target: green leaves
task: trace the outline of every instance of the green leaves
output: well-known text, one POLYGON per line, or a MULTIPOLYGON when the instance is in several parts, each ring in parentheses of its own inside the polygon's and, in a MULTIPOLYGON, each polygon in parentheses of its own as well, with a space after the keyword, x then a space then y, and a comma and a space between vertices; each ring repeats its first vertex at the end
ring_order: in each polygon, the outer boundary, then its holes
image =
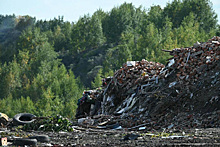
MULTIPOLYGON (((78 86, 75 80, 75 77, 72 71, 67 71, 66 67, 57 59, 58 53, 54 51, 53 47, 48 41, 48 39, 45 33, 41 32, 39 28, 29 28, 21 34, 20 38, 17 44, 17 49, 19 50, 18 55, 14 57, 13 61, 8 63, 1 67, 0 78, 1 85, 0 86, 0 97, 1 99, 5 98, 4 102, 7 100, 12 99, 12 101, 6 105, 10 108, 9 117, 17 113, 26 112, 32 112, 39 115, 48 115, 61 114, 65 116, 73 117, 75 114, 75 109, 71 112, 63 111, 67 106, 69 111, 72 106, 74 108, 76 104, 72 102, 75 102, 81 92, 79 92, 78 86), (71 107, 69 104, 71 101, 71 107)), ((59 28, 58 26, 56 32, 59 28)), ((59 32, 57 34, 59 37, 59 32)))
POLYGON ((49 131, 53 131, 57 132, 62 131, 66 131, 70 132, 74 130, 73 129, 71 126, 72 126, 72 122, 68 119, 63 117, 64 116, 58 115, 52 115, 54 116, 46 117, 47 118, 37 120, 32 123, 28 124, 25 124, 23 128, 25 130, 34 130, 49 131))
POLYGON ((102 83, 102 77, 101 79, 102 73, 102 69, 99 69, 99 70, 94 80, 94 82, 91 82, 91 85, 93 89, 101 87, 102 83))
POLYGON ((216 28, 217 22, 217 15, 212 8, 212 4, 210 0, 186 0, 175 0, 172 2, 167 4, 167 5, 164 9, 163 15, 164 17, 168 16, 171 20, 174 25, 175 29, 176 28, 180 27, 181 23, 184 19, 186 17, 190 15, 190 13, 194 13, 196 21, 198 21, 200 28, 200 30, 205 30, 205 32, 209 32, 213 29, 216 28))

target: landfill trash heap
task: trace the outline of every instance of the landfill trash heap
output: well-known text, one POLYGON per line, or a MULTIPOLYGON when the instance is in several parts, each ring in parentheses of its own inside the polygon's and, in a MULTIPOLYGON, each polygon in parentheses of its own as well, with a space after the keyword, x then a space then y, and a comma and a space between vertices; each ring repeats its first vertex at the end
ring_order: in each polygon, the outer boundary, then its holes
POLYGON ((120 69, 115 72, 113 77, 103 80, 103 89, 97 96, 96 101, 101 101, 101 106, 96 115, 92 117, 93 121, 92 125, 96 125, 101 122, 107 121, 112 124, 116 123, 123 128, 135 129, 141 126, 146 126, 149 130, 153 129, 172 128, 180 129, 187 128, 195 128, 220 127, 220 53, 220 37, 216 36, 206 42, 195 43, 192 47, 178 48, 171 50, 162 50, 169 53, 172 57, 166 65, 154 62, 150 62, 146 60, 138 61, 129 61, 120 69))

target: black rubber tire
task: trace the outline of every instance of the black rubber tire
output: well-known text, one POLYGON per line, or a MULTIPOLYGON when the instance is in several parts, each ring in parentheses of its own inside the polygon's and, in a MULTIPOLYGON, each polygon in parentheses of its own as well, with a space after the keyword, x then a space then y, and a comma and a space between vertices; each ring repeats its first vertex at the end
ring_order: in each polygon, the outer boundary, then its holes
POLYGON ((8 123, 6 119, 2 117, 0 119, 0 124, 7 125, 8 123))
POLYGON ((36 136, 30 136, 29 139, 35 139, 39 142, 49 142, 50 140, 49 136, 47 135, 38 135, 36 136))
POLYGON ((13 139, 13 145, 18 146, 22 146, 29 145, 36 146, 37 144, 37 140, 35 139, 21 138, 15 138, 17 139, 13 139))
POLYGON ((13 118, 13 124, 16 125, 22 125, 31 123, 35 121, 36 120, 31 118, 36 117, 35 115, 28 113, 18 113, 20 114, 16 114, 13 118))

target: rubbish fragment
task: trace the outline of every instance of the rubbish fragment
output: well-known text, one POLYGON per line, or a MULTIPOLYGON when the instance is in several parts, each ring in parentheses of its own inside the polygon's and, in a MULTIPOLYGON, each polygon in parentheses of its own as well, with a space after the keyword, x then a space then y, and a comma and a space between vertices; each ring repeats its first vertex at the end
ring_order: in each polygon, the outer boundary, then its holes
POLYGON ((7 125, 9 121, 9 117, 5 114, 4 113, 0 113, 0 124, 5 125, 7 125))
POLYGON ((169 59, 168 67, 171 67, 175 62, 174 58, 173 60, 172 58, 170 61, 169 59))
POLYGON ((190 94, 190 100, 193 96, 193 93, 190 94))
POLYGON ((81 125, 93 125, 94 124, 94 120, 90 118, 82 118, 78 119, 78 124, 81 125))
POLYGON ((139 130, 145 130, 147 128, 145 127, 140 127, 139 130))
POLYGON ((136 65, 136 61, 127 61, 126 65, 127 63, 127 66, 135 66, 136 65))
POLYGON ((198 48, 200 46, 200 42, 197 41, 193 46, 194 48, 198 48))
POLYGON ((175 81, 169 84, 169 88, 170 88, 176 85, 178 83, 175 81))
POLYGON ((173 124, 172 124, 168 126, 168 129, 170 129, 175 125, 173 124))
POLYGON ((219 44, 219 41, 212 41, 212 43, 217 44, 219 44))
POLYGON ((170 138, 173 139, 177 139, 186 137, 188 136, 169 136, 167 137, 160 137, 164 139, 170 138))
MULTIPOLYGON (((8 143, 7 142, 7 137, 5 137, 1 138, 1 140, 0 145, 4 147, 5 145, 6 147, 8 143)), ((0 137, 1 137, 1 136, 0 135, 0 137)))
MULTIPOLYGON (((121 130, 122 129, 122 125, 121 127, 118 123, 110 127, 111 129, 116 130, 121 130)), ((107 128, 108 128, 108 127, 107 126, 107 128)))
POLYGON ((133 134, 127 134, 126 137, 125 135, 123 140, 135 140, 139 137, 141 136, 136 134, 131 133, 133 134))
POLYGON ((50 140, 49 136, 47 135, 38 135, 34 136, 27 137, 30 139, 35 139, 39 142, 49 142, 50 140))

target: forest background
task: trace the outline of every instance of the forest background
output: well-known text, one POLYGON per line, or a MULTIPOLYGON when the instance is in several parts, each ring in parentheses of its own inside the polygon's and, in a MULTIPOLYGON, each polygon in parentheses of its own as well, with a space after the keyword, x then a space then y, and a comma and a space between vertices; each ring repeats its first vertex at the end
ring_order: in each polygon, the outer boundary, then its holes
POLYGON ((168 54, 161 51, 162 49, 171 50, 175 48, 187 47, 191 46, 196 42, 205 42, 214 36, 220 36, 220 27, 218 23, 217 16, 210 0, 174 0, 162 8, 158 5, 154 5, 147 9, 141 6, 137 8, 131 3, 123 3, 122 5, 112 8, 108 13, 99 8, 93 15, 88 14, 81 17, 75 22, 64 21, 64 17, 60 16, 51 20, 38 20, 34 17, 27 15, 23 16, 9 15, 0 15, 0 111, 11 117, 18 113, 28 112, 40 116, 49 116, 58 114, 70 118, 74 118, 77 105, 77 101, 82 95, 84 89, 95 89, 100 87, 102 83, 102 78, 110 76, 126 62, 132 60, 139 61, 144 59, 165 64, 169 58, 168 54))

